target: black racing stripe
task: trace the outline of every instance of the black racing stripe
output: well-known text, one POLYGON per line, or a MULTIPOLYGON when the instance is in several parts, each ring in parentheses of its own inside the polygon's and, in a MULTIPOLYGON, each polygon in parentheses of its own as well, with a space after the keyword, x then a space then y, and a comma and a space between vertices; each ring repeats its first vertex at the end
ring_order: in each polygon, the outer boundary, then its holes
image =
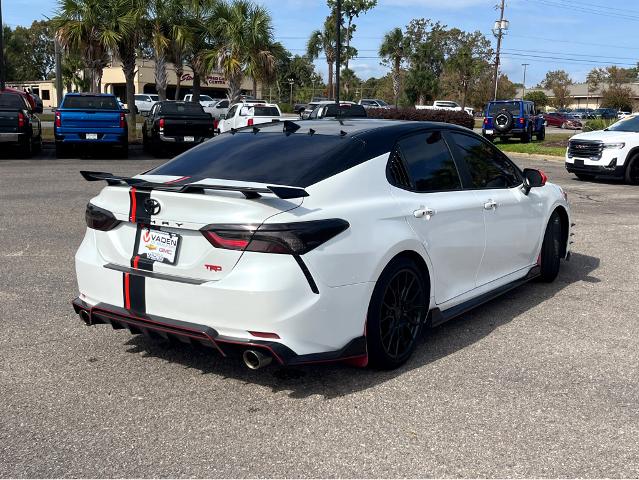
POLYGON ((145 277, 131 275, 129 276, 130 294, 130 308, 133 312, 140 313, 146 313, 145 290, 145 277))
POLYGON ((136 203, 136 207, 135 216, 137 224, 149 224, 151 219, 151 215, 147 212, 144 205, 145 201, 149 199, 151 195, 151 190, 145 191, 136 190, 135 193, 136 203))

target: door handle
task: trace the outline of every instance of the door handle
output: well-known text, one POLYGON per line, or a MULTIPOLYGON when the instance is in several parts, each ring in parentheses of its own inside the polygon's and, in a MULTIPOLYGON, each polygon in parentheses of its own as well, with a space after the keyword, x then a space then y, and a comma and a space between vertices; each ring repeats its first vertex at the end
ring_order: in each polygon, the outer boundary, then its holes
POLYGON ((420 208, 414 211, 413 214, 415 218, 420 218, 427 217, 427 220, 428 219, 435 214, 435 211, 429 208, 421 207, 420 208))
POLYGON ((493 210, 497 208, 498 206, 497 202, 491 199, 492 200, 488 200, 488 202, 484 203, 484 209, 487 210, 493 210))

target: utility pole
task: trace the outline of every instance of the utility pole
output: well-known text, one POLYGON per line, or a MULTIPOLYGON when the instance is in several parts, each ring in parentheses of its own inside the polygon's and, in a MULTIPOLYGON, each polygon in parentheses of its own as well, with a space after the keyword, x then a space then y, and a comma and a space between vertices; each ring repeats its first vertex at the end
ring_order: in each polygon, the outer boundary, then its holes
POLYGON ((336 82, 335 80, 336 87, 336 91, 335 100, 336 104, 340 104, 340 76, 341 54, 341 23, 342 17, 341 4, 341 0, 337 0, 336 7, 336 30, 337 34, 336 43, 336 82))
POLYGON ((55 77, 56 99, 56 108, 60 106, 62 102, 63 93, 62 91, 63 87, 61 67, 62 57, 60 45, 56 37, 54 39, 55 65, 55 77))
POLYGON ((523 87, 522 100, 525 96, 526 90, 526 78, 527 66, 531 65, 529 64, 526 63, 522 64, 524 70, 523 71, 523 87))
POLYGON ((293 104, 293 91, 294 79, 289 77, 288 82, 290 86, 290 98, 289 98, 291 107, 293 104))
POLYGON ((4 51, 3 34, 4 32, 2 18, 2 4, 1 0, 0 1, 0 91, 5 89, 5 68, 4 51))
POLYGON ((497 95, 499 75, 500 58, 502 39, 505 34, 504 32, 508 29, 509 22, 504 19, 505 4, 505 0, 500 0, 500 6, 496 7, 500 9, 500 19, 496 21, 493 29, 493 33, 497 40, 496 55, 494 79, 494 100, 497 100, 497 95))

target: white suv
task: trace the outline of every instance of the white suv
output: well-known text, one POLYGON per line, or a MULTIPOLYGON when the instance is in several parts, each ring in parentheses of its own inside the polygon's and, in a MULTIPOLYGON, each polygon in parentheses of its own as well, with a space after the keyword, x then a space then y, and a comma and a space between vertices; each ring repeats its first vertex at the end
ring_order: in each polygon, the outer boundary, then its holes
POLYGON ((639 184, 639 115, 634 115, 619 121, 607 129, 579 134, 574 136, 570 139, 566 155, 566 169, 582 180, 588 180, 599 177, 623 178, 628 184, 639 184))

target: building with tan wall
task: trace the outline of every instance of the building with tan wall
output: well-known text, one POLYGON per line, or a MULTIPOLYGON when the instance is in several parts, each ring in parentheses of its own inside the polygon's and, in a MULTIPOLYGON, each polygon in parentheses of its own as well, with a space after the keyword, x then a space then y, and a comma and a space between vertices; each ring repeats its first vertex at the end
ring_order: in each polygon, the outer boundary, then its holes
MULTIPOLYGON (((576 83, 569 87, 570 104, 567 107, 571 109, 586 108, 596 109, 600 107, 603 100, 603 92, 608 86, 603 84, 596 89, 591 89, 587 83, 576 83)), ((633 94, 632 98, 635 104, 635 108, 639 108, 639 83, 624 84, 624 86, 629 87, 633 94)), ((554 94, 552 90, 535 88, 527 88, 526 93, 537 91, 542 91, 547 95, 551 102, 554 100, 554 94)), ((523 94, 522 88, 517 90, 516 98, 522 98, 523 94)))

